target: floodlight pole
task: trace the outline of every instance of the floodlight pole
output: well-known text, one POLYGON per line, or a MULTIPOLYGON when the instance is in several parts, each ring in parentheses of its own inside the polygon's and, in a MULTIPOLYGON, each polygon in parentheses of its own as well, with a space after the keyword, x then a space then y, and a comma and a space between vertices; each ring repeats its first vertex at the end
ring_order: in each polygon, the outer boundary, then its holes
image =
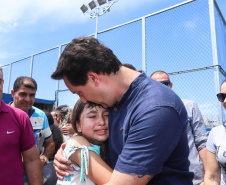
POLYGON ((110 7, 119 0, 109 0, 107 2, 108 4, 107 8, 100 7, 102 6, 98 4, 97 5, 94 9, 93 11, 92 9, 90 10, 87 6, 83 5, 81 8, 81 9, 83 13, 88 15, 91 18, 96 18, 96 24, 95 37, 97 40, 98 34, 98 20, 99 16, 104 15, 108 10, 109 12, 110 7), (82 8, 86 7, 85 8, 85 9, 82 8), (101 8, 101 12, 100 10, 101 8))
POLYGON ((99 6, 97 6, 96 11, 96 25, 95 38, 98 39, 98 24, 99 10, 99 6))

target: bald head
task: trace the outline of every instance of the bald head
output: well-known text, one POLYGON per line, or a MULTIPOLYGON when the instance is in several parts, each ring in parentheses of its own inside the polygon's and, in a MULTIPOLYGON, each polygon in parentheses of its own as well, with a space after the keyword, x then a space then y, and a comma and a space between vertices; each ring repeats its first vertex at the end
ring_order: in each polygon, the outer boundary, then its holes
POLYGON ((173 86, 172 82, 170 82, 169 76, 166 72, 162 71, 154 71, 156 72, 152 73, 150 77, 155 80, 159 82, 164 84, 165 85, 166 85, 171 88, 172 88, 172 84, 173 86))

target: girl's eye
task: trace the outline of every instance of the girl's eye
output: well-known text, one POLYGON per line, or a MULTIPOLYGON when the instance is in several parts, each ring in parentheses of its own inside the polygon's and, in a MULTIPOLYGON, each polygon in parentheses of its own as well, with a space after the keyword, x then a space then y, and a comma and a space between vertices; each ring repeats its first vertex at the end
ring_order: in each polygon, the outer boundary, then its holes
POLYGON ((96 118, 96 116, 91 116, 88 118, 96 118))
POLYGON ((103 116, 108 117, 109 117, 109 114, 107 114, 103 116))

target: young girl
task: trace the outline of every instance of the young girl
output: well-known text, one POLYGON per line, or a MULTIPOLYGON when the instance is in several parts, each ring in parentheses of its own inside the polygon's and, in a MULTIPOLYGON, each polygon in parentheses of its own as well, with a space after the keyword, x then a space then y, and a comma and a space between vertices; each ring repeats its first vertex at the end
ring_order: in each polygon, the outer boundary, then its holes
POLYGON ((57 180, 57 185, 79 185, 77 184, 87 185, 102 184, 107 183, 110 179, 112 173, 112 169, 104 163, 104 162, 100 157, 100 146, 107 140, 109 135, 108 128, 108 111, 102 107, 98 105, 90 103, 85 104, 79 99, 75 105, 73 112, 72 119, 72 124, 76 134, 68 141, 63 153, 64 157, 68 159, 71 167, 75 168, 73 172, 68 171, 71 175, 68 177, 64 177, 64 180, 57 180), (95 152, 95 155, 91 158, 89 156, 89 152, 95 152), (79 145, 80 141, 87 144, 84 146, 79 145), (89 166, 89 160, 92 160, 92 165, 89 166), (98 165, 94 165, 98 163, 98 165))

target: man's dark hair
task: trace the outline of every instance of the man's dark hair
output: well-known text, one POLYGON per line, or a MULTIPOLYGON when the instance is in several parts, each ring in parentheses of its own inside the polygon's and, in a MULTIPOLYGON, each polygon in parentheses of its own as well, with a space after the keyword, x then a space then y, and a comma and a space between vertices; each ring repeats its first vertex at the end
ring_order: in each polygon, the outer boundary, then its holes
POLYGON ((111 49, 110 49, 98 42, 98 40, 92 37, 83 37, 81 38, 76 38, 71 41, 66 47, 60 57, 57 67, 55 71, 51 76, 54 79, 62 79, 64 75, 67 77, 71 84, 78 86, 79 85, 85 85, 88 79, 87 72, 94 72, 100 75, 100 73, 109 75, 112 73, 116 74, 122 64, 114 54, 111 49))
POLYGON ((33 78, 24 76, 21 76, 17 78, 14 83, 13 88, 14 92, 17 92, 20 88, 21 86, 25 86, 24 87, 32 89, 37 90, 37 84, 36 82, 33 78), (30 80, 33 84, 34 85, 28 84, 24 84, 25 79, 26 80, 30 80))
POLYGON ((122 66, 126 67, 135 71, 136 71, 136 68, 131 64, 127 63, 123 63, 122 66))

